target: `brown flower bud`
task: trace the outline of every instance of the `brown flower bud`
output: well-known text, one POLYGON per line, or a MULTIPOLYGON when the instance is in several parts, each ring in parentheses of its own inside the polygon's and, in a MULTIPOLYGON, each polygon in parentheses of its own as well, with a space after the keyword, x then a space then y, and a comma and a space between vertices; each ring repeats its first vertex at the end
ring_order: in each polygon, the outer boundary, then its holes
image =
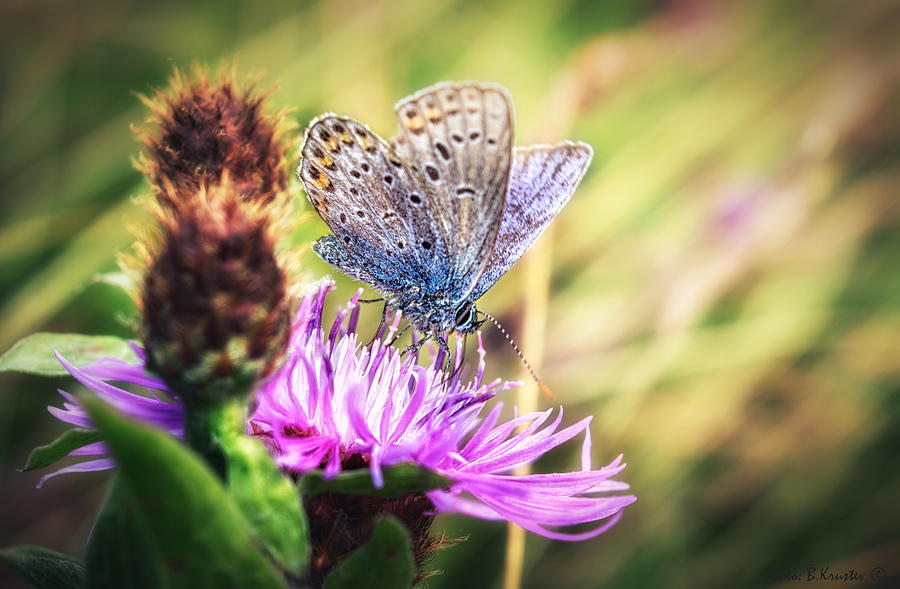
POLYGON ((270 220, 257 204, 247 202, 231 187, 226 175, 224 183, 186 195, 168 185, 168 193, 179 195, 157 211, 161 230, 159 245, 149 248, 140 296, 142 316, 142 338, 148 354, 148 366, 161 374, 186 402, 212 402, 248 392, 256 380, 270 372, 287 341, 290 319, 285 272, 276 258, 270 220))
POLYGON ((211 80, 205 70, 197 65, 189 76, 176 68, 167 90, 156 90, 153 97, 139 96, 151 111, 147 128, 135 130, 144 150, 138 160, 138 167, 147 177, 162 204, 169 207, 179 195, 196 193, 199 189, 220 183, 225 174, 229 177, 232 187, 245 200, 268 204, 286 189, 288 180, 287 154, 290 146, 286 136, 291 126, 282 112, 271 116, 264 113, 267 94, 254 92, 254 83, 242 87, 235 82, 233 71, 223 70, 216 80, 211 80))

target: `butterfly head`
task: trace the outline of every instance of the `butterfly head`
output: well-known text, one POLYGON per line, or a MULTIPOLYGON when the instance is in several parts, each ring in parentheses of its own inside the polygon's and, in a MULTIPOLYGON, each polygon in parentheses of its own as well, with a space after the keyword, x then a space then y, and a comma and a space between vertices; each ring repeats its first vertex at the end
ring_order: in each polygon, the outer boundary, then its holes
POLYGON ((473 301, 465 300, 457 308, 455 312, 455 330, 459 333, 468 333, 477 330, 485 321, 484 319, 478 320, 478 312, 473 301))

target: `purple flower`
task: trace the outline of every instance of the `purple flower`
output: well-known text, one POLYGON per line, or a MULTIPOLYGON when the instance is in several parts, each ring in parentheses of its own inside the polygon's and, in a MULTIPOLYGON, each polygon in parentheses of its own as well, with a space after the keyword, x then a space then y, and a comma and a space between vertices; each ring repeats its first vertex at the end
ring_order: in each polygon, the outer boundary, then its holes
MULTIPOLYGON (((589 417, 561 430, 562 410, 537 412, 500 422, 501 402, 483 416, 485 405, 497 392, 518 384, 499 380, 483 383, 484 351, 479 337, 480 362, 470 380, 458 346, 456 366, 449 377, 442 369, 444 357, 439 351, 427 366, 420 366, 412 353, 404 358, 396 348, 383 344, 394 335, 400 316, 369 346, 359 344, 356 326, 359 314, 358 293, 338 315, 326 335, 321 323, 326 294, 334 287, 328 282, 304 296, 297 314, 285 365, 258 388, 256 409, 249 422, 249 432, 265 440, 282 470, 298 474, 322 467, 327 478, 335 476, 347 465, 368 464, 375 486, 383 485, 382 468, 402 462, 415 462, 454 481, 449 487, 425 493, 436 513, 454 512, 485 519, 508 520, 545 537, 564 540, 583 540, 604 532, 618 520, 624 507, 636 500, 633 495, 616 494, 629 486, 611 479, 624 468, 620 456, 604 468, 591 469, 589 417), (567 473, 512 475, 516 467, 532 462, 550 450, 583 433, 581 470, 567 473), (548 529, 587 523, 598 524, 588 531, 569 533, 548 529)), ((164 383, 137 367, 109 360, 78 369, 60 359, 75 378, 126 414, 181 436, 181 405, 130 393, 103 382, 109 378, 169 393, 164 383)), ((72 396, 63 393, 67 400, 65 411, 52 408, 53 414, 67 422, 89 428, 89 421, 72 396)), ((106 458, 63 470, 95 470, 112 466, 106 458)), ((83 455, 104 453, 103 444, 93 444, 77 453, 83 455)))
MULTIPOLYGON (((56 357, 73 377, 103 400, 126 416, 167 431, 179 437, 183 437, 183 411, 182 406, 163 380, 147 372, 143 363, 147 358, 141 346, 132 345, 142 364, 133 365, 118 359, 105 358, 78 369, 57 353, 56 357), (145 388, 150 396, 144 396, 110 385, 107 380, 119 381, 145 388), (175 402, 170 402, 160 399, 157 391, 169 396, 175 402)), ((105 443, 96 441, 70 452, 69 456, 102 456, 97 458, 59 469, 41 478, 37 487, 42 486, 46 480, 58 475, 73 472, 87 472, 111 469, 115 464, 105 443)), ((52 406, 48 407, 49 412, 62 421, 83 428, 93 428, 93 422, 74 396, 64 391, 59 390, 65 401, 62 409, 52 406)))

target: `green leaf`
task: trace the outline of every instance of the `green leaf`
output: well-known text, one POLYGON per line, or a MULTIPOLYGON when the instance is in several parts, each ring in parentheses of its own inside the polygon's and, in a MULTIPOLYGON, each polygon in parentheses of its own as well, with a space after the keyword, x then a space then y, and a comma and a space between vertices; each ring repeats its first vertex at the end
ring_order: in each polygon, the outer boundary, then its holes
POLYGON ((127 340, 112 336, 96 336, 75 334, 35 333, 20 340, 9 350, 0 357, 0 372, 12 371, 47 376, 63 376, 68 374, 54 355, 54 349, 76 366, 81 366, 105 357, 109 357, 136 363, 138 359, 127 340))
POLYGON ((30 546, 17 546, 0 551, 0 560, 15 569, 40 589, 79 589, 85 586, 85 569, 81 562, 70 557, 42 548, 30 546))
POLYGON ((325 589, 407 589, 411 587, 415 576, 415 563, 412 552, 409 534, 405 527, 393 518, 385 517, 375 522, 371 538, 366 544, 354 552, 328 575, 324 585, 325 589))
POLYGON ((246 403, 242 400, 237 400, 225 405, 217 414, 214 437, 226 456, 228 490, 251 525, 252 531, 277 562, 288 571, 299 576, 305 569, 309 554, 308 526, 300 495, 292 481, 283 474, 274 462, 263 443, 246 435, 245 430, 246 403))
POLYGON ((152 589, 162 585, 163 572, 160 567, 160 559, 155 549, 150 543, 146 527, 141 520, 130 496, 123 487, 117 475, 113 481, 105 503, 93 527, 86 553, 87 580, 86 587, 90 589, 119 589, 127 579, 127 586, 136 589, 152 589))
POLYGON ((95 397, 85 396, 81 402, 106 438, 117 461, 120 480, 161 563, 165 585, 175 588, 205 588, 286 587, 285 579, 255 546, 246 520, 215 474, 193 452, 166 433, 144 426, 125 418, 95 397))
POLYGON ((67 455, 71 452, 86 445, 103 440, 101 434, 95 429, 73 428, 65 432, 55 440, 49 444, 37 447, 31 453, 23 470, 28 471, 48 466, 67 455))
POLYGON ((384 485, 379 489, 374 486, 369 470, 365 469, 345 471, 333 479, 326 480, 321 470, 308 471, 301 479, 298 485, 303 493, 313 495, 329 492, 356 495, 365 495, 389 498, 399 497, 412 492, 424 492, 450 486, 453 481, 414 463, 401 463, 383 469, 384 485))

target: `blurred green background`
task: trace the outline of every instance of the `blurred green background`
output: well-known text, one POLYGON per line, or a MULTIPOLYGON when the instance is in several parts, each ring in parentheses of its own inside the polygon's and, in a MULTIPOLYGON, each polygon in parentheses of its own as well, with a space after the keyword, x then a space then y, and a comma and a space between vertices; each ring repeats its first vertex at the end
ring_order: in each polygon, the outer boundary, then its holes
MULTIPOLYGON (((813 586, 783 579, 810 566, 862 572, 884 569, 883 586, 900 586, 900 244, 898 194, 900 174, 900 6, 896 1, 722 2, 700 0, 616 2, 333 1, 327 2, 6 2, 0 8, 0 100, 0 352, 35 329, 129 336, 127 297, 91 277, 115 269, 115 255, 133 241, 127 227, 147 222, 131 198, 148 188, 128 159, 138 152, 131 131, 147 114, 133 93, 164 86, 173 66, 234 60, 245 77, 264 71, 273 107, 292 107, 299 130, 323 110, 356 116, 385 137, 394 134, 393 102, 438 80, 488 80, 507 86, 516 102, 518 144, 576 139, 592 144, 596 158, 580 189, 533 252, 483 298, 480 306, 510 327, 555 393, 570 422, 593 413, 594 461, 605 463, 623 451, 629 466, 623 475, 639 498, 613 530, 596 540, 570 545, 529 535, 522 583, 528 588, 813 586)), ((72 381, 1 375, 0 388, 0 544, 33 543, 81 556, 108 474, 62 476, 35 490, 40 473, 18 473, 30 449, 64 430, 45 410, 72 381)), ((430 588, 501 587, 506 530, 502 525, 444 516, 439 529, 468 540, 438 554, 430 588)), ((496 330, 484 329, 491 374, 515 379, 521 367, 496 330)), ((326 232, 303 200, 297 210, 307 218, 293 238, 299 246, 326 232)), ((577 444, 540 462, 538 469, 577 468, 577 444)), ((307 250, 301 258, 311 277, 331 272, 307 250)), ((23 586, 3 568, 0 585, 23 586)), ((357 287, 338 275, 341 296, 357 287)))

